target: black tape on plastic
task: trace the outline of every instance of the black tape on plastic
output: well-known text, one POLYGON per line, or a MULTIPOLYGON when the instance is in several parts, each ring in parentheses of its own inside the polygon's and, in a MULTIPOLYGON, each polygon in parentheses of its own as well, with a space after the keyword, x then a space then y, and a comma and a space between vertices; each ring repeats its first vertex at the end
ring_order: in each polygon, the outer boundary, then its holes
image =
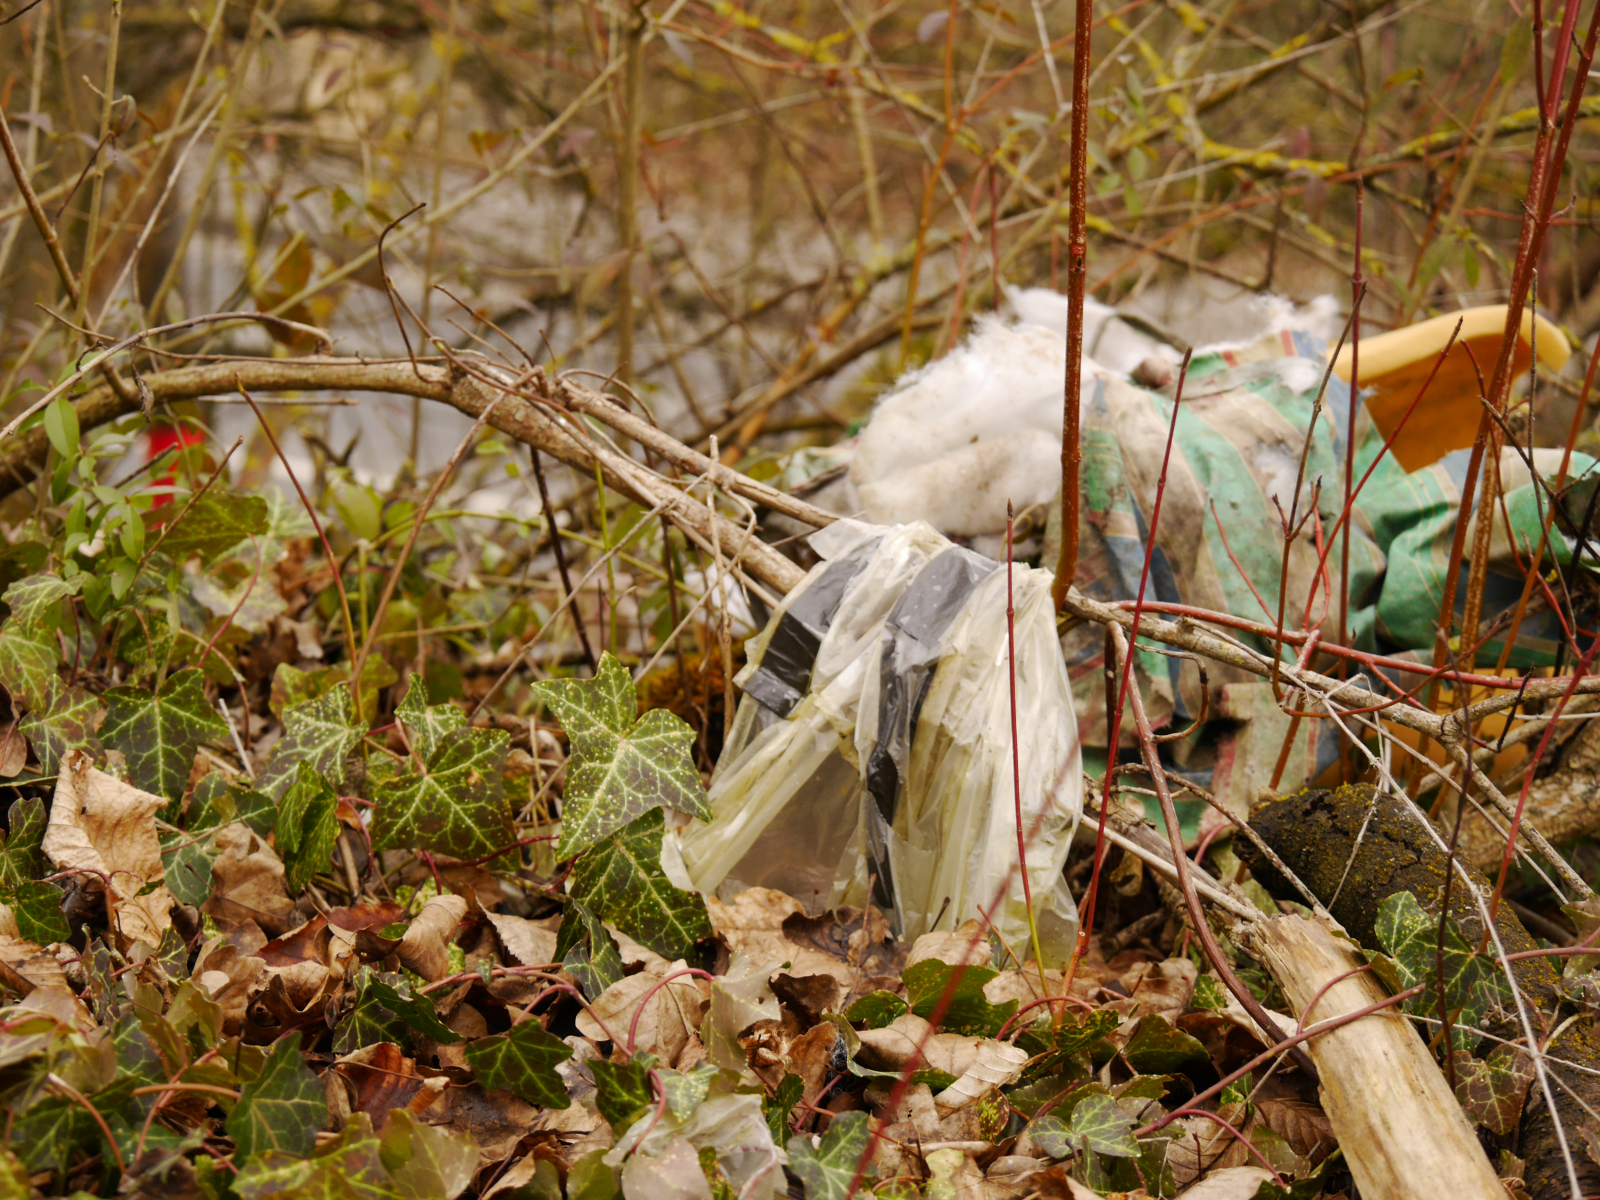
POLYGON ((794 711, 808 690, 817 653, 851 581, 867 566, 882 540, 881 536, 870 539, 830 564, 813 582, 791 601, 766 646, 760 664, 744 684, 743 691, 764 707, 784 718, 794 711))

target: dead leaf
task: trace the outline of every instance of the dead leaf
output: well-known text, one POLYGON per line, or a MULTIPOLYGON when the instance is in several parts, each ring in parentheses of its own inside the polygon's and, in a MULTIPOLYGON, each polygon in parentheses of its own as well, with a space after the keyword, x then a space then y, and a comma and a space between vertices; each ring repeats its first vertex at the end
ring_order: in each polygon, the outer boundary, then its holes
POLYGON ((908 967, 932 958, 950 965, 970 965, 989 966, 991 962, 991 950, 988 938, 978 920, 974 919, 966 922, 953 931, 935 931, 923 935, 914 941, 905 963, 908 967))
POLYGON ((724 937, 733 951, 741 951, 753 961, 788 963, 789 973, 796 976, 826 974, 834 976, 847 991, 856 983, 858 972, 840 954, 836 955, 792 939, 786 932, 789 917, 809 922, 799 901, 780 892, 764 888, 752 888, 739 893, 728 903, 707 895, 706 902, 713 929, 724 937))
POLYGON ((206 942, 196 959, 192 977, 196 983, 205 989, 221 1010, 224 1032, 230 1036, 238 1034, 244 1022, 252 987, 264 977, 266 964, 262 958, 242 953, 219 936, 206 942))
POLYGON ((523 966, 537 967, 553 964, 558 932, 542 922, 510 915, 489 913, 487 917, 507 955, 523 966))
POLYGON ((424 1080, 416 1073, 414 1061, 405 1057, 398 1045, 381 1041, 357 1050, 336 1060, 333 1069, 346 1086, 351 1114, 366 1112, 380 1129, 391 1109, 407 1108, 423 1089, 424 1080))
POLYGON ((624 978, 606 989, 576 1019, 577 1028, 584 1036, 626 1046, 635 1015, 639 1014, 634 1036, 634 1049, 653 1053, 665 1061, 675 1061, 700 1023, 707 1007, 706 999, 690 977, 684 976, 658 987, 660 980, 687 967, 683 960, 668 964, 660 975, 645 972, 624 978))
POLYGON ((159 944, 175 901, 165 885, 155 814, 167 801, 93 768, 89 755, 77 750, 62 765, 42 846, 48 859, 63 871, 83 871, 99 876, 113 897, 119 934, 130 943, 138 939, 153 947, 159 944))
POLYGON ((847 1060, 840 1032, 832 1022, 817 1025, 792 1042, 788 1050, 789 1069, 800 1076, 803 1084, 802 1104, 808 1107, 815 1104, 822 1091, 835 1075, 847 1067, 847 1060))
POLYGON ((213 891, 203 910, 218 921, 253 922, 269 933, 282 933, 294 919, 295 905, 286 892, 283 864, 275 852, 245 824, 237 823, 218 830, 215 843, 219 854, 213 865, 213 891))
POLYGON ((1026 1196, 1034 1192, 1034 1177, 1048 1165, 1047 1160, 1017 1155, 1008 1155, 998 1158, 989 1165, 984 1177, 985 1195, 991 1200, 1010 1200, 1026 1196))
POLYGON ((1188 1008, 1198 977, 1198 967, 1188 958, 1173 958, 1157 963, 1139 963, 1123 974, 1121 982, 1133 1000, 1139 1004, 1139 1015, 1159 1015, 1172 1024, 1188 1008))
POLYGON ((12 778, 19 774, 26 765, 28 748, 26 740, 19 730, 17 722, 13 722, 0 729, 0 777, 12 778))
POLYGON ((826 1013, 837 1010, 841 995, 840 983, 834 976, 822 974, 797 977, 788 973, 778 973, 770 981, 771 989, 783 1007, 791 1011, 805 1025, 813 1025, 826 1013))
POLYGON ((1252 1200, 1262 1183, 1273 1179, 1272 1173, 1258 1166, 1238 1166, 1212 1172, 1206 1178, 1180 1194, 1179 1200, 1252 1200))
POLYGON ((1008 1043, 992 1039, 979 1039, 972 1061, 951 1085, 933 1098, 942 1112, 962 1107, 995 1089, 1009 1085, 1017 1080, 1029 1058, 1027 1051, 1008 1043))
POLYGON ((448 946, 467 911, 467 902, 462 896, 447 894, 433 897, 425 903, 407 930, 397 949, 401 964, 431 982, 442 978, 450 972, 448 946))

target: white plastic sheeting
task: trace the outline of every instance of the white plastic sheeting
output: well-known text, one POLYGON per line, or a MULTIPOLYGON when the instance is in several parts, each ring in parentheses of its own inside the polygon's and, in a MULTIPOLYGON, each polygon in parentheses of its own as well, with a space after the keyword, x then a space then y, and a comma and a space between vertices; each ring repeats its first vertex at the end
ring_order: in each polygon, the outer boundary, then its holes
MULTIPOLYGON (((822 559, 747 647, 749 663, 737 680, 745 692, 710 789, 711 824, 693 822, 681 835, 682 859, 696 888, 728 894, 755 885, 795 895, 813 913, 842 904, 880 906, 904 938, 986 917, 1010 946, 1023 953, 1030 936, 1018 860, 1006 615, 1007 573, 999 564, 949 542, 925 522, 885 528, 843 519, 810 538, 822 559)), ((1061 872, 1082 808, 1082 773, 1069 684, 1055 629, 1048 571, 1014 566, 1018 759, 1028 871, 1044 956, 1061 959, 1071 952, 1078 917, 1061 872)))

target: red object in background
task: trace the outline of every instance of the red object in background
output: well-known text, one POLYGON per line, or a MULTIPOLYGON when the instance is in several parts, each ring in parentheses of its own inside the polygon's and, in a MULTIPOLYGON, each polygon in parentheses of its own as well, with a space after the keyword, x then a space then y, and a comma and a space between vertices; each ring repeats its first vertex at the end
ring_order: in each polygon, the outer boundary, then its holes
MULTIPOLYGON (((152 426, 147 435, 146 464, 153 462, 166 452, 175 448, 181 450, 200 443, 203 439, 199 432, 180 426, 164 423, 152 426)), ((163 475, 154 480, 154 484, 169 487, 175 483, 175 473, 176 456, 174 456, 173 466, 163 475)), ((157 492, 153 498, 152 508, 159 508, 171 502, 171 492, 157 492)))

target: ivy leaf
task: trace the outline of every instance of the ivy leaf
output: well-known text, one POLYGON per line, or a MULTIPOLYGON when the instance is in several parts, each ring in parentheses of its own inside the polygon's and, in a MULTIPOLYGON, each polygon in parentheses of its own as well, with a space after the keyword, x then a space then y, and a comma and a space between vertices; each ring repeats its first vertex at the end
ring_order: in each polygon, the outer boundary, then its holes
POLYGON ((615 942, 600 920, 588 906, 570 898, 557 935, 555 957, 577 981, 585 996, 591 1000, 624 976, 623 964, 615 942))
POLYGON ((408 1026, 422 1033, 433 1041, 443 1044, 452 1044, 462 1041, 463 1037, 448 1028, 439 1018, 433 1001, 425 995, 413 995, 409 986, 403 983, 392 984, 381 979, 374 978, 367 985, 366 989, 373 1001, 394 1013, 408 1026))
POLYGON ((197 554, 208 560, 216 559, 245 539, 264 534, 268 527, 268 508, 264 498, 212 488, 191 503, 161 541, 159 549, 179 563, 197 554))
POLYGON ((13 801, 7 815, 7 833, 0 841, 0 887, 15 887, 32 881, 49 870, 42 846, 46 825, 45 802, 34 796, 13 801))
POLYGON ((785 1075, 772 1096, 762 1098, 763 1114, 775 1143, 782 1145, 790 1131, 789 1122, 791 1113, 803 1096, 804 1082, 802 1077, 791 1072, 785 1075))
POLYGON ((363 732, 355 725, 353 705, 347 688, 339 687, 314 700, 286 708, 283 714, 284 734, 276 744, 256 780, 256 789, 277 801, 294 779, 299 765, 305 763, 336 786, 344 779, 344 758, 360 741, 363 732))
POLYGON ((655 1103, 649 1084, 648 1073, 655 1061, 651 1054, 637 1054, 626 1062, 598 1059, 590 1060, 589 1066, 596 1083, 595 1108, 617 1132, 625 1129, 642 1111, 655 1103))
POLYGON ((404 726, 412 749, 422 761, 426 762, 432 757, 446 734, 467 725, 466 715, 453 704, 428 705, 424 695, 425 689, 418 677, 408 690, 405 698, 396 710, 396 716, 404 726))
POLYGON ((72 936, 70 927, 62 911, 64 895, 61 889, 48 882, 31 881, 12 889, 0 889, 0 902, 10 908, 22 939, 43 946, 68 941, 72 936))
POLYGON ((903 977, 911 1012, 930 1021, 953 976, 956 981, 939 1025, 942 1030, 970 1036, 995 1037, 1019 1007, 1015 1000, 999 1005, 990 1004, 983 994, 983 986, 997 974, 993 969, 973 965, 951 966, 936 959, 926 959, 905 970, 903 977))
POLYGON ((52 676, 46 686, 45 702, 22 718, 17 728, 28 739, 45 775, 56 775, 65 756, 72 749, 83 749, 98 758, 101 748, 95 732, 102 712, 100 700, 83 688, 64 686, 52 676))
POLYGON ((183 798, 197 753, 204 741, 228 737, 229 727, 207 701, 203 689, 203 674, 193 667, 176 672, 154 693, 142 687, 121 687, 105 692, 107 714, 99 735, 106 746, 121 752, 126 758, 130 780, 142 790, 176 801, 183 798))
POLYGON ((22 937, 41 946, 68 940, 72 933, 62 911, 63 891, 50 883, 38 881, 38 876, 48 873, 49 867, 41 849, 46 823, 44 802, 35 796, 14 801, 8 813, 8 834, 0 838, 0 903, 10 908, 22 937))
POLYGON ((247 1163, 250 1159, 272 1150, 303 1156, 314 1147, 316 1135, 327 1120, 327 1102, 322 1084, 302 1061, 300 1036, 288 1035, 274 1042, 256 1078, 243 1086, 239 1097, 224 1125, 237 1147, 235 1163, 247 1163))
POLYGON ((1455 1050, 1452 1056, 1456 1081, 1455 1095, 1465 1111, 1473 1118, 1499 1136, 1508 1136, 1517 1128, 1527 1091, 1535 1076, 1531 1059, 1516 1046, 1500 1045, 1485 1059, 1475 1059, 1465 1050, 1455 1050))
POLYGON ((1139 1147, 1132 1133, 1133 1121, 1121 1111, 1112 1097, 1101 1092, 1083 1095, 1073 1106, 1067 1120, 1053 1113, 1036 1119, 1028 1128, 1029 1138, 1052 1158, 1066 1158, 1078 1153, 1086 1146, 1099 1153, 1117 1157, 1138 1157, 1139 1147))
POLYGON ((58 622, 60 601, 78 591, 81 585, 76 581, 70 585, 54 575, 41 574, 26 577, 11 584, 3 595, 12 613, 0 629, 0 682, 11 696, 31 710, 45 707, 58 681, 55 672, 61 660, 55 629, 58 622))
POLYGON ((1124 1053, 1128 1061, 1140 1075, 1157 1075, 1173 1073, 1190 1064, 1209 1062, 1210 1055, 1205 1046, 1188 1033, 1176 1029, 1160 1015, 1148 1014, 1140 1019, 1137 1029, 1124 1047, 1124 1053))
POLYGON ((505 795, 503 773, 510 737, 503 731, 461 728, 444 735, 422 773, 404 775, 376 787, 372 827, 374 849, 417 849, 465 860, 481 857, 506 848, 516 840, 512 817, 505 795))
POLYGON ((837 1114, 815 1147, 811 1136, 799 1135, 790 1138, 787 1144, 791 1171, 802 1180, 807 1200, 847 1200, 861 1159, 867 1148, 869 1135, 869 1118, 865 1112, 853 1111, 837 1114))
POLYGON ((908 1005, 902 997, 885 990, 877 990, 855 1000, 845 1011, 845 1018, 853 1024, 864 1023, 868 1029, 885 1028, 907 1011, 908 1005))
POLYGON ((258 792, 229 782, 218 771, 205 775, 196 786, 190 798, 187 827, 192 833, 236 822, 243 822, 260 836, 264 837, 274 832, 278 811, 272 800, 258 792))
POLYGON ((36 574, 19 580, 9 586, 4 593, 4 599, 11 612, 6 626, 34 633, 52 632, 59 624, 59 605, 62 600, 81 591, 81 578, 68 581, 55 574, 36 574))
POLYGON ((568 736, 572 752, 563 797, 562 831, 555 855, 563 860, 584 852, 653 809, 662 807, 711 820, 703 786, 690 756, 695 734, 683 720, 663 709, 654 709, 636 720, 637 700, 631 675, 611 654, 605 653, 594 679, 544 681, 533 684, 531 690, 555 712, 568 736))
POLYGON ((328 866, 338 836, 337 795, 320 776, 303 761, 298 765, 295 779, 284 793, 278 807, 273 837, 285 864, 285 885, 291 895, 300 894, 317 872, 328 866))
POLYGON ((698 893, 681 890, 669 881, 660 863, 665 818, 657 808, 585 852, 573 866, 568 882, 568 894, 588 906, 596 915, 669 960, 685 956, 693 943, 713 933, 704 900, 698 893))
POLYGON ((218 1188, 220 1194, 234 1193, 242 1200, 347 1200, 402 1200, 402 1194, 381 1160, 382 1144, 374 1135, 368 1114, 358 1112, 335 1139, 317 1148, 309 1157, 274 1151, 242 1164, 230 1188, 218 1188))
POLYGON ((658 1077, 667 1107, 673 1116, 681 1121, 687 1121, 707 1097, 711 1084, 719 1074, 718 1069, 710 1064, 703 1063, 686 1073, 668 1069, 658 1070, 658 1077))
POLYGON ((217 856, 215 845, 215 829, 200 833, 179 833, 173 839, 173 844, 162 851, 163 875, 168 888, 179 903, 202 907, 211 896, 213 864, 217 856))
MULTIPOLYGON (((1393 959, 1401 988, 1424 984, 1424 991, 1405 1005, 1410 1012, 1434 1012, 1439 1004, 1441 922, 1426 912, 1411 891, 1402 891, 1388 897, 1380 904, 1374 932, 1385 952, 1393 959)), ((1452 918, 1443 917, 1443 991, 1445 1008, 1458 1014, 1456 1019, 1464 1025, 1477 1026, 1493 1007, 1511 1008, 1511 1001, 1503 978, 1493 959, 1476 953, 1452 918)))
POLYGON ((564 1109, 572 1103, 555 1065, 572 1057, 573 1050, 558 1038, 544 1030, 536 1019, 522 1021, 507 1033, 476 1039, 464 1049, 465 1058, 481 1084, 487 1089, 509 1091, 537 1106, 564 1109))

